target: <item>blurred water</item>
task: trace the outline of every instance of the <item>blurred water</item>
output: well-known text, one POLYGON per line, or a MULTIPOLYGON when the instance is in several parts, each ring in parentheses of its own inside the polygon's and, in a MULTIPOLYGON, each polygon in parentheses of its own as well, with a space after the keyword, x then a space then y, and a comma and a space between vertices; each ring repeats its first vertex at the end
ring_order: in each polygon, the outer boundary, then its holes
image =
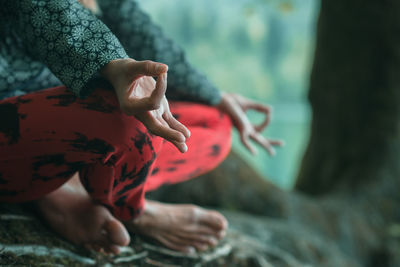
MULTIPOLYGON (((270 158, 261 148, 257 157, 250 155, 241 145, 235 134, 234 149, 239 151, 257 170, 282 188, 288 189, 292 186, 297 173, 302 154, 308 139, 310 112, 306 99, 307 88, 314 47, 315 25, 319 2, 315 0, 205 0, 200 1, 188 0, 153 0, 140 2, 142 6, 151 16, 177 43, 184 47, 191 62, 208 76, 221 90, 240 93, 274 106, 273 121, 265 133, 268 136, 281 138, 286 141, 286 147, 279 149, 276 157, 270 158)), ((251 120, 258 121, 262 119, 253 112, 249 114, 251 120)))

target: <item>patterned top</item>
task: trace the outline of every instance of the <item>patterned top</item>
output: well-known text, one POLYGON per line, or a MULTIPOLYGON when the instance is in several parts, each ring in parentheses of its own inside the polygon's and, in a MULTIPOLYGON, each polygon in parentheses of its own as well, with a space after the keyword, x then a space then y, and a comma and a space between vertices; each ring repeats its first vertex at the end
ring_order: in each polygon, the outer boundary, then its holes
POLYGON ((0 0, 0 99, 7 97, 24 94, 46 88, 63 84, 79 96, 84 97, 90 94, 91 90, 105 81, 99 74, 99 69, 106 64, 114 59, 130 57, 139 60, 153 60, 169 65, 167 97, 171 99, 201 102, 213 105, 219 103, 221 97, 219 92, 206 78, 189 64, 182 49, 164 35, 160 28, 152 23, 149 17, 138 6, 134 0, 98 0, 99 7, 104 12, 96 17, 92 12, 84 7, 76 0, 20 0, 16 1, 0 0))

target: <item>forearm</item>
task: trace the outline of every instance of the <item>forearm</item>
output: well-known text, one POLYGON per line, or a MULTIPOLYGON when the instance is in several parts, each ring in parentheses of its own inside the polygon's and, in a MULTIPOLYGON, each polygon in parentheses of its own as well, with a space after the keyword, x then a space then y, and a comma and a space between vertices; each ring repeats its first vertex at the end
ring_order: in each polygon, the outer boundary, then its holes
POLYGON ((118 87, 118 86, 121 81, 125 71, 124 65, 125 66, 127 62, 135 60, 129 58, 127 59, 119 59, 113 60, 108 63, 100 69, 100 73, 114 88, 118 87))
POLYGON ((215 86, 202 74, 194 68, 187 60, 183 50, 164 34, 160 28, 152 23, 148 15, 141 11, 135 1, 131 0, 114 1, 112 0, 99 0, 99 4, 103 12, 103 20, 112 30, 117 36, 123 45, 129 56, 138 60, 152 60, 165 63, 169 66, 168 77, 168 86, 167 95, 169 99, 201 102, 214 105, 220 102, 221 97, 219 92, 215 86))
POLYGON ((6 8, 14 14, 10 17, 12 29, 19 37, 27 55, 47 66, 56 77, 69 89, 81 97, 87 96, 94 87, 99 70, 106 64, 114 59, 127 58, 128 56, 116 37, 110 32, 109 28, 90 12, 75 0, 63 0, 41 1, 27 0, 23 1, 8 1, 6 8))

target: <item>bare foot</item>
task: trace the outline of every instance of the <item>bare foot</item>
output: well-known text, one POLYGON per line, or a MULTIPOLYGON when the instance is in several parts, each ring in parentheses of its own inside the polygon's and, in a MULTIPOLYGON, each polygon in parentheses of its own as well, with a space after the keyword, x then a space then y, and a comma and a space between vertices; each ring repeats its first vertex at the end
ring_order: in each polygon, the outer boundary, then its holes
POLYGON ((36 202, 39 209, 43 216, 54 230, 68 240, 78 245, 84 245, 88 248, 109 253, 119 254, 120 250, 119 247, 128 245, 130 241, 130 236, 122 223, 112 216, 108 209, 101 205, 93 203, 90 197, 83 187, 79 179, 78 173, 64 185, 36 202))
POLYGON ((131 222, 126 223, 128 230, 142 234, 153 238, 160 242, 168 248, 186 253, 192 253, 196 250, 203 251, 210 247, 216 246, 219 240, 224 237, 228 224, 224 216, 217 212, 203 209, 193 205, 179 205, 165 204, 153 201, 147 201, 143 214, 131 222))

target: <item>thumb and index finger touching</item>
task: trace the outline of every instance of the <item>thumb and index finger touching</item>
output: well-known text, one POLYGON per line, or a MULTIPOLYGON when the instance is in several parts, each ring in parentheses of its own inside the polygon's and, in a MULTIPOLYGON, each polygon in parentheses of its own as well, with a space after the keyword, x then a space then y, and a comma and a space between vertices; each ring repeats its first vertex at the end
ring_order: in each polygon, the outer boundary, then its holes
POLYGON ((268 105, 239 96, 235 99, 237 100, 243 111, 243 115, 248 110, 255 110, 266 115, 261 123, 255 125, 251 123, 246 116, 241 116, 246 118, 244 121, 248 123, 242 123, 243 127, 238 128, 240 134, 241 140, 247 149, 253 154, 257 154, 255 149, 250 143, 249 139, 251 139, 263 147, 272 156, 276 155, 275 151, 274 146, 284 146, 284 140, 264 138, 261 133, 269 124, 271 120, 272 107, 268 105))
MULTIPOLYGON (((138 61, 132 65, 130 71, 136 75, 141 76, 148 76, 157 77, 155 87, 150 96, 140 101, 137 101, 136 106, 147 110, 154 110, 159 108, 164 98, 167 87, 167 76, 168 66, 164 64, 148 60, 143 61, 138 61)), ((171 115, 168 107, 167 106, 161 118, 157 119, 151 116, 147 116, 144 120, 146 125, 150 126, 150 130, 155 134, 165 138, 171 142, 182 152, 186 152, 187 148, 185 144, 186 138, 189 138, 190 134, 188 129, 171 115)))
POLYGON ((262 122, 256 125, 253 125, 254 129, 259 133, 263 131, 269 124, 271 120, 272 108, 271 106, 248 99, 245 99, 244 103, 242 103, 244 111, 251 109, 255 110, 264 114, 265 116, 262 122))
POLYGON ((130 72, 138 75, 149 76, 158 76, 163 73, 166 73, 168 70, 168 66, 164 64, 148 60, 144 60, 146 61, 136 61, 134 65, 133 63, 130 67, 130 72))
POLYGON ((140 99, 133 98, 129 99, 130 105, 138 110, 154 110, 159 108, 162 100, 164 98, 167 87, 167 76, 168 66, 164 64, 148 60, 143 61, 137 61, 130 66, 129 72, 138 77, 144 76, 157 77, 157 80, 155 84, 155 87, 150 96, 140 99))

